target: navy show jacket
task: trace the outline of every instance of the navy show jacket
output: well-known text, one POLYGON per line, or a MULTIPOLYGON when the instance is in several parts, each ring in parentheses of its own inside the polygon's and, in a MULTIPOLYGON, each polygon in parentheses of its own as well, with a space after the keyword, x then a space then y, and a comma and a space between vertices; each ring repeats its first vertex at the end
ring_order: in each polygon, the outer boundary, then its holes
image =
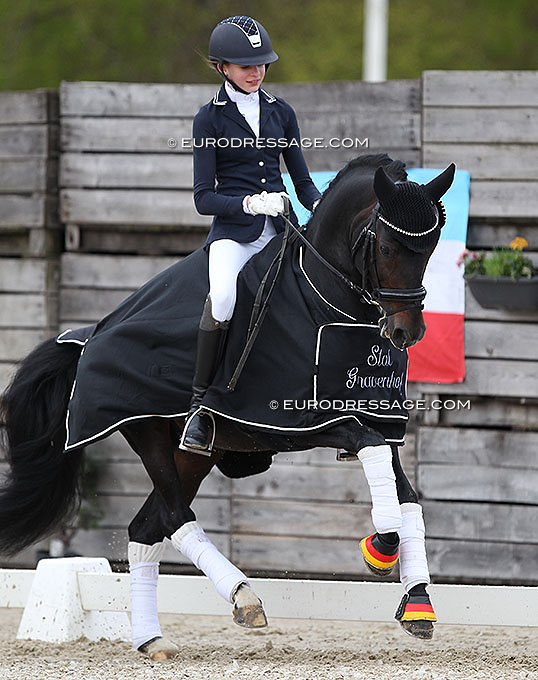
MULTIPOLYGON (((239 242, 252 242, 262 234, 266 215, 251 215, 244 212, 243 203, 244 196, 261 193, 285 191, 280 169, 280 153, 283 157, 300 201, 309 211, 320 195, 311 179, 301 150, 299 129, 294 109, 283 100, 260 89, 260 132, 258 140, 234 102, 228 98, 224 84, 212 100, 200 109, 193 121, 194 200, 197 211, 201 214, 214 215, 206 246, 215 240, 229 238, 239 242)), ((283 231, 285 222, 280 217, 272 219, 277 232, 283 231)), ((291 220, 297 225, 297 219, 292 210, 291 220)))

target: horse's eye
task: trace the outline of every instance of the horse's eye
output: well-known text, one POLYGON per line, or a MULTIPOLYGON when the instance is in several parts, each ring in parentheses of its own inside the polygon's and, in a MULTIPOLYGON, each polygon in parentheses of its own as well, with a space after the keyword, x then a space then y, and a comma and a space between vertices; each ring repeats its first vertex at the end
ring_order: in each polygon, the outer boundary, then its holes
POLYGON ((380 244, 379 248, 380 252, 382 255, 387 257, 390 256, 390 252, 391 252, 390 248, 386 245, 384 244, 380 244))

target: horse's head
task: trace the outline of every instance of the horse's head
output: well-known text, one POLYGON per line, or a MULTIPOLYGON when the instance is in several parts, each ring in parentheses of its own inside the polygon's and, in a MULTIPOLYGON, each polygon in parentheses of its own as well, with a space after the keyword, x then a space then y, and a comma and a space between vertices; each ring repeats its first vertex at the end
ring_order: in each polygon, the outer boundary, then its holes
POLYGON ((445 222, 445 212, 440 200, 453 181, 455 167, 452 163, 448 168, 426 185, 420 185, 410 181, 394 182, 380 166, 375 173, 373 188, 378 201, 368 225, 362 229, 353 246, 354 259, 363 276, 363 286, 382 310, 380 321, 381 333, 387 336, 396 347, 403 349, 417 343, 424 335, 425 325, 422 313, 423 306, 422 302, 426 294, 422 282, 427 263, 440 238, 441 229, 445 222))

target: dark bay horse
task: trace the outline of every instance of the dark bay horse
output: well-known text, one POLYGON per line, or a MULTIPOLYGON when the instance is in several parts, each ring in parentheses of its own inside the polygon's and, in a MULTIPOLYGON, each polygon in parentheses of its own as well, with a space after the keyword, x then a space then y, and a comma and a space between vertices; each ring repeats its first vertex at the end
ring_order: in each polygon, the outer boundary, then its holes
MULTIPOLYGON (((429 582, 421 507, 400 463, 393 419, 405 430, 405 416, 398 412, 378 421, 372 412, 351 413, 345 409, 319 419, 281 427, 226 415, 213 405, 219 400, 218 387, 206 407, 216 420, 216 437, 210 455, 199 455, 178 449, 188 397, 180 413, 163 413, 163 417, 133 415, 98 433, 99 438, 118 429, 140 458, 155 487, 129 526, 129 558, 131 577, 133 645, 154 659, 166 659, 178 653, 178 646, 162 637, 157 616, 156 591, 159 562, 166 538, 212 580, 220 594, 233 605, 234 622, 249 628, 267 625, 262 605, 249 586, 247 577, 218 552, 196 520, 191 505, 201 483, 215 464, 227 476, 245 476, 265 471, 276 452, 335 446, 360 459, 372 493, 372 516, 375 532, 360 543, 363 558, 374 575, 388 575, 398 560, 405 593, 395 616, 407 632, 420 638, 431 638, 435 616, 426 588, 429 582)), ((367 335, 362 365, 347 370, 347 389, 359 382, 381 389, 380 394, 404 394, 396 369, 405 377, 407 348, 420 340, 426 330, 421 311, 425 291, 421 284, 427 263, 438 241, 445 218, 440 199, 453 182, 454 164, 425 186, 406 181, 404 164, 385 155, 364 156, 350 162, 329 185, 302 238, 296 235, 284 253, 302 283, 303 318, 313 318, 317 394, 332 379, 324 374, 323 356, 332 360, 340 351, 340 339, 350 347, 348 332, 360 327, 367 335)), ((76 512, 83 465, 83 445, 66 445, 66 418, 72 395, 106 324, 92 329, 89 339, 61 342, 51 339, 39 346, 23 361, 1 400, 3 442, 10 470, 0 494, 0 553, 13 554, 52 532, 76 512)), ((274 368, 264 355, 256 360, 256 353, 272 330, 268 315, 251 354, 258 385, 275 379, 274 368)), ((275 317, 293 320, 301 314, 293 297, 278 297, 279 278, 269 308, 275 317)), ((247 373, 238 381, 248 397, 258 389, 247 373)), ((246 281, 263 257, 264 250, 250 262, 240 276, 246 281)), ((143 312, 146 293, 132 295, 130 304, 143 312)), ((245 331, 233 315, 240 339, 245 331)), ((118 323, 124 338, 130 326, 118 323)), ((281 235, 274 239, 277 251, 283 241, 281 235)), ((294 374, 293 360, 287 373, 294 374)))

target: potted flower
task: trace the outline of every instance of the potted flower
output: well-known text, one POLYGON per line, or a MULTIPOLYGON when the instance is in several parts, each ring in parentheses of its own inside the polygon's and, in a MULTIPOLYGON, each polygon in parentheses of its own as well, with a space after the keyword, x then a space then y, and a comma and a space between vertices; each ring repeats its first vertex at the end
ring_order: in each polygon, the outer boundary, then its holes
POLYGON ((530 259, 523 255, 523 250, 529 243, 523 238, 517 237, 511 242, 509 247, 498 248, 488 253, 464 251, 459 261, 459 265, 464 265, 465 271, 464 277, 476 299, 482 307, 490 309, 503 309, 513 311, 527 311, 538 310, 538 276, 530 259))

